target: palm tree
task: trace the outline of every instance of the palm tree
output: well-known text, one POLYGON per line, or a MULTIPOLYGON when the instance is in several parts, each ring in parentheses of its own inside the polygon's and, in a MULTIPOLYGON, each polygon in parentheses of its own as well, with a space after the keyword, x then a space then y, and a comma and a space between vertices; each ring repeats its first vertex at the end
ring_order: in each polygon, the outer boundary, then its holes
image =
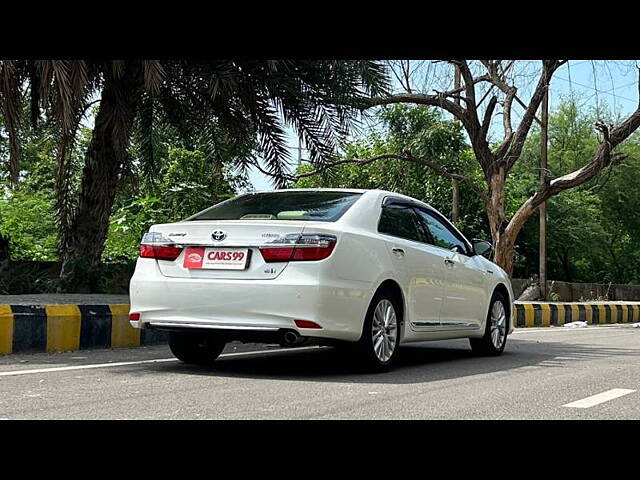
POLYGON ((86 273, 99 264, 107 233, 111 211, 132 136, 136 134, 141 141, 145 172, 154 173, 153 131, 158 125, 170 124, 185 138, 198 139, 213 161, 224 161, 224 148, 219 141, 220 132, 239 143, 258 140, 255 153, 239 160, 240 167, 258 166, 258 157, 262 158, 267 172, 281 186, 286 180, 289 157, 283 121, 295 129, 308 147, 310 161, 321 163, 333 154, 357 118, 359 105, 363 98, 384 94, 389 86, 383 65, 375 61, 243 60, 162 61, 154 60, 100 61, 76 60, 6 60, 0 62, 0 108, 10 140, 10 176, 15 186, 19 180, 19 146, 20 114, 23 97, 28 97, 31 105, 31 124, 37 126, 43 110, 54 125, 58 145, 57 206, 60 235, 60 252, 62 263, 61 283, 66 290, 85 291, 90 289, 86 273), (69 174, 71 153, 79 123, 99 94, 99 104, 91 140, 84 156, 84 167, 78 196, 70 195, 69 174))

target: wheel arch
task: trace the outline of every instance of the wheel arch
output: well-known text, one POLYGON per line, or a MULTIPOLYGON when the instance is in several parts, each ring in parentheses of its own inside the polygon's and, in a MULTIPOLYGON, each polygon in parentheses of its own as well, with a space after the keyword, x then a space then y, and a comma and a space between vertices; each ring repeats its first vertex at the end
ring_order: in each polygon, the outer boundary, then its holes
MULTIPOLYGON (((506 313, 507 315, 507 320, 508 324, 507 331, 510 329, 512 320, 513 308, 512 306, 513 300, 509 291, 509 290, 505 284, 500 281, 494 288, 492 293, 491 298, 498 292, 502 294, 506 298, 508 306, 506 313)), ((491 307, 491 300, 490 300, 488 308, 489 310, 491 307)), ((487 309, 487 317, 489 313, 487 309)))
POLYGON ((399 338, 402 338, 405 330, 405 322, 407 306, 406 305, 406 299, 401 286, 396 280, 388 278, 381 282, 374 292, 372 299, 381 291, 386 291, 392 294, 398 299, 401 310, 399 313, 400 320, 399 324, 400 330, 399 338))

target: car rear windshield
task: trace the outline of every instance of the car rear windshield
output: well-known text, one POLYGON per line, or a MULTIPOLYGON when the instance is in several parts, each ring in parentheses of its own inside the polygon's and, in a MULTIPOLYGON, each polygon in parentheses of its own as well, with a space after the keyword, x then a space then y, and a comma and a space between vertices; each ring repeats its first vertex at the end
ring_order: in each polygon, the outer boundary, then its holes
POLYGON ((289 192, 272 192, 245 194, 218 204, 188 219, 192 220, 288 220, 319 221, 332 222, 337 220, 354 204, 361 194, 352 192, 322 192, 293 191, 289 192))

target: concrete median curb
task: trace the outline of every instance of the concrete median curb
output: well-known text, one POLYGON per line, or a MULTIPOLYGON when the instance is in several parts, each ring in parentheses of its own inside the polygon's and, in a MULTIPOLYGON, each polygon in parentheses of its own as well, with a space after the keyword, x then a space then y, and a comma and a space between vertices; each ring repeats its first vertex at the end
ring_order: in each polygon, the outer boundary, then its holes
POLYGON ((589 325, 602 325, 640 322, 640 302, 521 302, 515 301, 515 327, 532 327, 561 326, 568 323, 580 321, 585 322, 589 325))
MULTIPOLYGON (((126 348, 167 343, 167 333, 135 329, 128 323, 129 304, 103 304, 95 305, 73 304, 21 305, 0 304, 0 355, 19 353, 57 352, 106 348, 126 348)), ((640 322, 640 302, 515 302, 515 327, 533 327, 560 326, 572 322, 581 321, 591 325, 618 324, 640 322)))
POLYGON ((53 304, 51 305, 0 305, 0 354, 74 351, 89 349, 134 347, 167 343, 166 333, 135 329, 129 324, 129 304, 80 305, 74 304, 53 304))

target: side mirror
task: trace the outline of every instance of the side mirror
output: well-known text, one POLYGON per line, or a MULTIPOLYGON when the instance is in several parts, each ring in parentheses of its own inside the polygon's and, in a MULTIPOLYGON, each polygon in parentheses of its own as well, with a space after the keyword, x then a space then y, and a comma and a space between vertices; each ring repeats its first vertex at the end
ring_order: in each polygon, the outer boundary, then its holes
POLYGON ((468 252, 464 249, 459 246, 460 245, 455 245, 452 249, 451 247, 451 251, 462 254, 467 255, 468 255, 468 252))
POLYGON ((485 258, 489 258, 493 250, 493 247, 491 243, 487 241, 477 239, 473 239, 472 242, 473 250, 476 255, 481 255, 485 257, 485 258))

